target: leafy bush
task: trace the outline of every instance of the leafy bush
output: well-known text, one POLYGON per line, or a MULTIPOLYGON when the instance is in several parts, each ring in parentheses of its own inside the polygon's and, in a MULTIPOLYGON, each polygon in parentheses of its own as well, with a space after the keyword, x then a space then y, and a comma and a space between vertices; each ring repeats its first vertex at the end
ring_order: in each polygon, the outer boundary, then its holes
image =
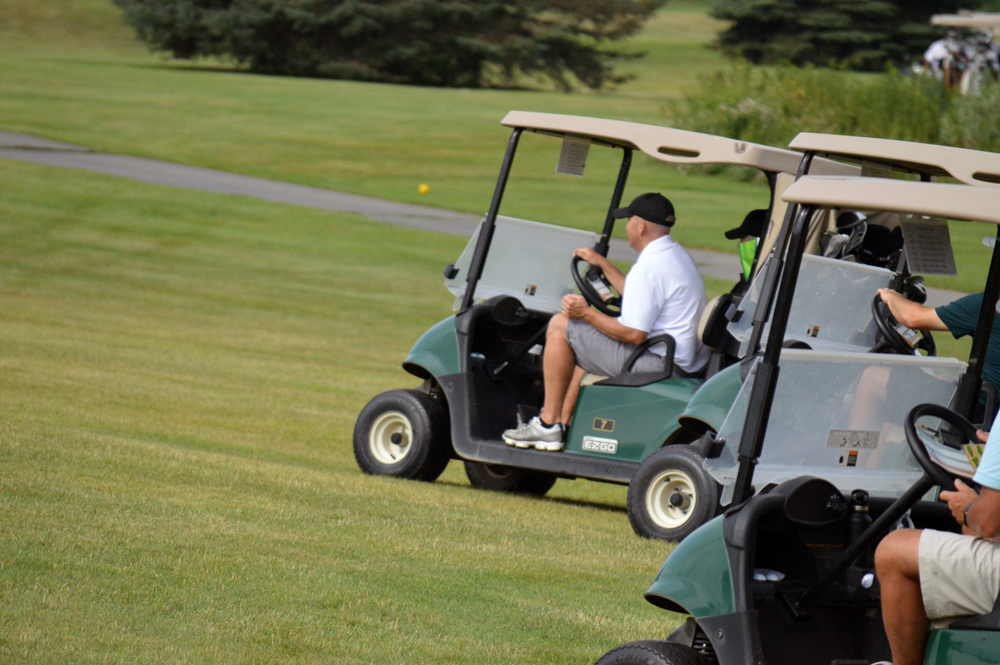
POLYGON ((742 61, 727 71, 719 72, 698 91, 668 107, 668 116, 673 126, 760 143, 784 147, 800 132, 804 131, 877 137, 937 143, 941 136, 941 117, 949 102, 948 95, 936 79, 905 77, 895 72, 878 75, 866 75, 808 67, 801 69, 791 67, 757 68, 742 61))
POLYGON ((942 119, 941 138, 943 143, 956 146, 996 152, 1000 152, 1000 85, 989 82, 978 95, 956 96, 948 111, 942 119))
POLYGON ((602 46, 634 33, 665 0, 327 0, 114 0, 141 38, 154 49, 169 52, 179 58, 214 56, 231 57, 254 72, 353 79, 452 87, 479 87, 493 83, 510 85, 521 75, 547 77, 563 90, 572 88, 574 79, 594 89, 626 80, 612 70, 612 62, 625 56, 602 46))
POLYGON ((732 22, 729 28, 720 34, 720 45, 727 51, 756 63, 773 64, 789 63, 797 65, 812 64, 823 66, 832 63, 863 71, 881 71, 889 64, 906 65, 919 58, 930 43, 941 36, 941 29, 928 25, 931 14, 952 13, 960 8, 977 9, 984 0, 717 0, 713 8, 714 17, 732 22))

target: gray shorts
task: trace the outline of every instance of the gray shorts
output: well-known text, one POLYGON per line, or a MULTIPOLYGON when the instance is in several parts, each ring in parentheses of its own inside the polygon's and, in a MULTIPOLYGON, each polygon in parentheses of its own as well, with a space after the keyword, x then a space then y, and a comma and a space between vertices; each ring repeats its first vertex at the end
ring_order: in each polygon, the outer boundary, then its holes
MULTIPOLYGON (((567 328, 567 340, 576 357, 576 364, 589 373, 607 377, 614 377, 621 373, 627 360, 638 345, 618 341, 605 335, 583 321, 570 319, 567 328)), ((656 354, 648 350, 633 365, 631 372, 658 372, 664 370, 664 357, 656 354)))
POLYGON ((929 618, 933 620, 990 613, 1000 590, 1000 543, 994 543, 980 538, 947 532, 922 530, 918 549, 920 582, 924 605, 929 618))

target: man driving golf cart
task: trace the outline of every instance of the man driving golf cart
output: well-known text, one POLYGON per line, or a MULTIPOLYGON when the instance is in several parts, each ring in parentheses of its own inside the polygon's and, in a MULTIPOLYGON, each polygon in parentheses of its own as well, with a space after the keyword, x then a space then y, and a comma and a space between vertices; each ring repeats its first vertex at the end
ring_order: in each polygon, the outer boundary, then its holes
POLYGON ((934 530, 902 529, 889 533, 881 542, 875 552, 875 565, 882 592, 883 620, 893 656, 893 665, 922 665, 931 621, 946 625, 947 620, 991 613, 1000 592, 1000 454, 1000 423, 994 422, 993 428, 986 445, 982 459, 972 480, 982 486, 980 494, 960 480, 955 479, 955 491, 942 491, 939 498, 947 502, 955 521, 964 528, 961 534, 934 530))
MULTIPOLYGON (((657 335, 671 335, 674 345, 672 377, 702 378, 710 353, 698 337, 698 324, 707 301, 703 282, 693 258, 669 233, 676 220, 673 204, 659 193, 646 193, 635 198, 629 206, 612 210, 612 218, 628 220, 626 227, 630 246, 640 254, 627 278, 605 258, 590 248, 577 249, 575 255, 601 269, 610 283, 623 296, 620 317, 614 318, 591 308, 583 296, 572 294, 563 295, 561 311, 549 320, 543 357, 544 405, 540 414, 519 427, 506 430, 501 437, 508 445, 552 451, 563 450, 565 429, 573 413, 583 372, 604 376, 618 376, 640 344, 657 335)), ((637 372, 656 372, 663 368, 666 352, 654 345, 637 357, 632 366, 637 372)))

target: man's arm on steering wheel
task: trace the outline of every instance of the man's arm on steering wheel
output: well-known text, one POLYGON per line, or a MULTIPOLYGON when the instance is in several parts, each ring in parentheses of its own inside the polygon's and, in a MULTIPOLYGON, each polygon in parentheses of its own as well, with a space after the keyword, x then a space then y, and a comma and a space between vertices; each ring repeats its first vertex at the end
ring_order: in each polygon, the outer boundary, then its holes
MULTIPOLYGON (((968 530, 987 539, 996 541, 1000 535, 1000 491, 986 486, 982 486, 982 491, 977 496, 976 491, 957 478, 955 482, 956 491, 942 491, 939 497, 947 502, 953 516, 960 525, 966 526, 968 530)), ((988 433, 980 431, 976 432, 982 442, 986 442, 988 433)))
POLYGON ((877 291, 882 300, 888 307, 896 321, 914 330, 925 331, 949 331, 948 327, 944 324, 936 312, 936 310, 908 300, 892 289, 884 288, 877 291))
POLYGON ((626 276, 605 258, 592 249, 588 248, 575 249, 574 255, 580 258, 584 261, 602 270, 609 283, 614 287, 619 294, 623 294, 626 276))
POLYGON ((562 304, 562 313, 571 319, 581 320, 589 324, 602 333, 619 341, 634 344, 640 344, 646 340, 649 333, 622 325, 618 319, 603 314, 591 308, 582 296, 570 294, 563 297, 562 304))

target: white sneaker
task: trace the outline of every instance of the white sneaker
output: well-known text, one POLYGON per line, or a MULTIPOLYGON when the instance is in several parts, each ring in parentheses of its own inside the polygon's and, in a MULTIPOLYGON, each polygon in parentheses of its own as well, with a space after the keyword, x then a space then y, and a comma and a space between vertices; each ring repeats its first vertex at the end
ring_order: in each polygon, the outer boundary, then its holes
POLYGON ((563 430, 562 425, 557 423, 549 427, 543 425, 540 418, 536 416, 526 424, 514 429, 506 430, 502 436, 505 443, 521 448, 534 447, 539 450, 552 451, 558 451, 563 449, 563 430))

